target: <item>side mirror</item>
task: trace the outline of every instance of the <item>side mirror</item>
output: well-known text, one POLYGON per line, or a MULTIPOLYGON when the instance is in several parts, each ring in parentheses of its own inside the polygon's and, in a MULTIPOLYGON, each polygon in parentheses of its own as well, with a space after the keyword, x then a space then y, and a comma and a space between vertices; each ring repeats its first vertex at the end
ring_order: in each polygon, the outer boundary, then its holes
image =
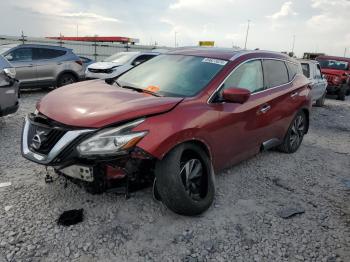
POLYGON ((142 61, 135 61, 133 64, 133 66, 136 66, 142 63, 142 61))
POLYGON ((10 54, 6 55, 5 58, 9 61, 13 61, 13 56, 10 54))
POLYGON ((242 104, 246 102, 249 98, 251 94, 251 93, 249 90, 240 88, 229 88, 224 90, 222 94, 222 99, 223 97, 224 101, 231 103, 237 103, 242 104))

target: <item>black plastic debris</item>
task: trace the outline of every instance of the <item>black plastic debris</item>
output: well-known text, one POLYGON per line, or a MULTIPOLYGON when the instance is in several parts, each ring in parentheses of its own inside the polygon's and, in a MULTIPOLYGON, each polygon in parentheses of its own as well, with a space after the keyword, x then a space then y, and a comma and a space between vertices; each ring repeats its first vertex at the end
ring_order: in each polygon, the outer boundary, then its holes
POLYGON ((296 215, 305 213, 305 209, 301 207, 295 206, 296 207, 291 207, 285 208, 277 212, 278 215, 282 218, 287 219, 292 217, 296 215))
POLYGON ((64 211, 58 219, 57 223, 60 225, 67 226, 69 226, 77 224, 83 221, 83 209, 75 209, 73 210, 64 211))

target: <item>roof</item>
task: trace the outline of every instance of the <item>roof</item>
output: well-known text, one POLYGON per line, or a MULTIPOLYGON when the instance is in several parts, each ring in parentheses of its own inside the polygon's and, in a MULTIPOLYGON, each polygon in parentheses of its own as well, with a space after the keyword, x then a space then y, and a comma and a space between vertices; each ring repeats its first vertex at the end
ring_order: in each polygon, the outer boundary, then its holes
POLYGON ((318 64, 319 62, 315 60, 301 59, 296 59, 301 63, 309 63, 318 64))
POLYGON ((331 56, 320 56, 315 59, 320 60, 329 60, 342 61, 349 62, 350 64, 350 58, 343 57, 331 56))
POLYGON ((235 55, 240 52, 242 52, 236 49, 227 48, 207 47, 185 47, 181 48, 178 48, 168 52, 167 54, 168 54, 188 55, 205 57, 218 59, 229 60, 235 55))
POLYGON ((21 46, 28 47, 48 48, 51 49, 68 50, 72 50, 68 48, 55 45, 50 45, 34 44, 19 44, 13 47, 21 46))
POLYGON ((287 55, 281 53, 269 51, 255 50, 248 50, 229 48, 205 47, 185 47, 183 48, 178 48, 168 52, 167 54, 172 54, 187 55, 198 56, 217 59, 230 60, 234 60, 244 55, 249 55, 261 56, 261 58, 268 58, 268 57, 272 58, 288 60, 294 62, 295 62, 295 59, 291 58, 287 55))

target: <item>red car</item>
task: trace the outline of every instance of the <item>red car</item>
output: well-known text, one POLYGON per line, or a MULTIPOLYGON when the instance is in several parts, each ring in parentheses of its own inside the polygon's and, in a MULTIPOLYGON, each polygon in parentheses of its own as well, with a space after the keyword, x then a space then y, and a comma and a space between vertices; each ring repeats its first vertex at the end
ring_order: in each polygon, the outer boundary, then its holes
POLYGON ((316 58, 320 65, 323 73, 326 77, 328 82, 327 93, 337 95, 337 100, 345 100, 345 96, 350 94, 350 58, 339 57, 329 56, 320 56, 316 58))
POLYGON ((123 74, 111 86, 100 80, 78 83, 55 90, 44 97, 37 105, 37 110, 26 118, 23 131, 22 152, 25 158, 43 165, 52 166, 59 174, 84 182, 91 188, 106 190, 125 182, 127 186, 138 181, 153 179, 156 194, 174 212, 186 215, 196 215, 208 209, 213 200, 215 191, 214 174, 220 170, 253 156, 263 150, 275 148, 287 153, 293 153, 298 149, 308 129, 311 100, 309 82, 303 74, 300 63, 282 54, 262 51, 235 51, 231 49, 203 48, 183 48, 161 55, 123 74))

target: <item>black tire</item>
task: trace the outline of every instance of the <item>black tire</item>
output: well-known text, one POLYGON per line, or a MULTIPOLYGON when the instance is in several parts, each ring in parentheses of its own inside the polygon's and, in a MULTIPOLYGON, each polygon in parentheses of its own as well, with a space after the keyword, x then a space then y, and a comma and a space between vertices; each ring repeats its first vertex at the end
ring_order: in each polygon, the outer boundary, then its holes
POLYGON ((348 88, 349 87, 345 84, 341 86, 339 91, 338 92, 337 100, 345 101, 346 95, 346 93, 348 88))
POLYGON ((206 153, 197 145, 189 143, 185 143, 176 147, 165 156, 162 160, 157 162, 155 170, 157 185, 157 189, 163 203, 174 212, 182 215, 193 216, 200 214, 207 210, 211 205, 214 199, 215 193, 215 189, 214 174, 210 160, 206 153), (191 180, 189 177, 192 175, 191 180))
POLYGON ((293 120, 282 143, 278 148, 279 151, 286 153, 293 153, 297 151, 301 144, 304 136, 305 135, 308 123, 306 122, 308 121, 304 112, 300 110, 297 114, 293 120))
POLYGON ((321 98, 317 100, 316 99, 316 104, 314 104, 318 107, 323 107, 325 103, 326 95, 326 91, 321 98))
POLYGON ((60 75, 57 81, 57 87, 61 87, 65 85, 71 84, 77 82, 77 80, 76 76, 75 76, 71 73, 65 73, 61 75, 60 75))

